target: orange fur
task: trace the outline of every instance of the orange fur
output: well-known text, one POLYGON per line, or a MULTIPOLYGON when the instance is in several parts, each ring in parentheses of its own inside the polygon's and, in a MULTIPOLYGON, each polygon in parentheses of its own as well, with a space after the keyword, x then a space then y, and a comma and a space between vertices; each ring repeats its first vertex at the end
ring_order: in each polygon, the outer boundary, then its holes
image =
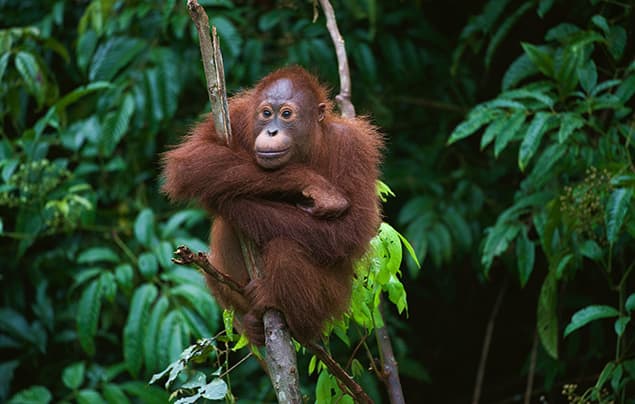
POLYGON ((296 66, 279 70, 265 77, 253 88, 231 98, 229 104, 234 144, 230 148, 219 141, 210 119, 198 125, 181 144, 164 155, 164 192, 173 200, 195 199, 217 217, 213 225, 211 241, 211 261, 219 269, 246 286, 246 296, 240 296, 224 286, 208 280, 213 293, 224 307, 234 307, 241 316, 243 325, 253 343, 263 343, 262 314, 267 308, 276 308, 282 312, 294 337, 303 343, 319 336, 326 321, 342 314, 347 309, 353 275, 352 261, 364 253, 380 222, 380 211, 375 187, 378 176, 382 138, 366 118, 344 119, 334 114, 325 89, 311 74, 296 66), (326 103, 325 119, 305 119, 299 128, 310 133, 309 155, 275 170, 263 170, 256 162, 253 151, 255 110, 264 89, 281 78, 292 79, 294 91, 302 91, 303 109, 326 103), (341 216, 328 218, 313 216, 296 205, 309 185, 318 189, 316 198, 338 192, 348 200, 350 206, 341 216), (254 240, 262 256, 264 277, 249 282, 236 236, 238 230, 254 240))

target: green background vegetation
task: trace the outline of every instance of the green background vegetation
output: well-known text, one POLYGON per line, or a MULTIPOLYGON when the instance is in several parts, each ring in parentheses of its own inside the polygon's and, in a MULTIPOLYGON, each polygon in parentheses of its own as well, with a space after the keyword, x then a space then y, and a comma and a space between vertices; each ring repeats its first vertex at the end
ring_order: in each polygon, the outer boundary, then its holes
MULTIPOLYGON (((481 393, 483 402, 513 402, 524 393, 529 372, 534 375, 533 402, 544 396, 550 401, 635 402, 635 332, 631 321, 635 303, 635 197, 635 167, 633 163, 635 70, 635 17, 631 1, 403 1, 343 0, 333 2, 350 57, 354 103, 359 113, 371 115, 389 139, 382 177, 398 195, 385 204, 386 220, 409 238, 424 269, 417 271, 412 260, 403 267, 410 315, 387 314, 407 401, 466 402, 471 398, 486 327, 492 317, 494 330, 481 393), (500 297, 500 311, 492 310, 500 297)), ((159 192, 159 155, 209 109, 195 31, 182 1, 0 1, 0 376, 0 399, 94 402, 166 402, 167 392, 146 383, 196 338, 212 336, 222 328, 222 314, 196 271, 171 264, 170 256, 178 243, 206 251, 208 218, 193 206, 170 206, 159 192)), ((312 1, 206 1, 202 0, 221 36, 229 94, 252 84, 277 66, 300 63, 337 89, 337 62, 321 15, 315 23, 312 1)), ((237 397, 256 401, 271 400, 270 383, 253 360, 232 371, 232 390, 237 397)), ((381 386, 371 378, 362 382, 374 398, 382 399, 381 386)))

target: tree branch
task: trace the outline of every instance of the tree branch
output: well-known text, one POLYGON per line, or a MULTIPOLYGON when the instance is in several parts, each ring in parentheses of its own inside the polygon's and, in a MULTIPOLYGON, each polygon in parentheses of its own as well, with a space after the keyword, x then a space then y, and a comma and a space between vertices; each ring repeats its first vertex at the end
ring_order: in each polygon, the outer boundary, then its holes
POLYGON ((356 403, 373 403, 373 401, 364 391, 361 387, 330 355, 322 346, 314 342, 307 344, 307 346, 316 357, 325 364, 333 376, 343 383, 344 385, 349 391, 356 403))
POLYGON ((350 118, 355 117, 355 110, 351 100, 351 83, 348 62, 344 40, 340 33, 335 17, 334 11, 332 6, 328 0, 319 0, 321 6, 324 12, 326 19, 326 25, 335 48, 337 58, 340 81, 340 93, 335 97, 343 117, 350 118))
POLYGON ((200 252, 194 254, 187 246, 179 246, 173 254, 177 257, 172 259, 173 262, 179 265, 188 265, 193 264, 203 271, 208 274, 217 281, 226 285, 236 292, 242 294, 244 293, 243 288, 231 278, 223 273, 213 266, 204 253, 200 252))

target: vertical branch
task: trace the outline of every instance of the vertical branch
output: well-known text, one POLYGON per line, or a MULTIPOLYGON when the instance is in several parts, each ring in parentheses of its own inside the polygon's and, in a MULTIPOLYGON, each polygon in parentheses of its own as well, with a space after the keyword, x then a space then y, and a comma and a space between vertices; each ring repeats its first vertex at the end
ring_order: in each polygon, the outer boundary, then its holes
MULTIPOLYGON (((205 11, 196 0, 188 0, 187 5, 189 13, 197 28, 206 81, 216 132, 224 139, 228 146, 231 145, 231 129, 229 111, 225 85, 224 70, 218 38, 215 27, 212 31, 212 40, 209 34, 209 20, 205 11)), ((295 351, 281 313, 274 310, 269 310, 264 313, 266 358, 269 375, 280 403, 300 403, 301 399, 295 351)), ((252 241, 243 234, 238 234, 245 263, 252 280, 260 276, 259 259, 252 241)))
MULTIPOLYGON (((346 50, 344 41, 340 33, 335 16, 334 10, 329 0, 318 0, 325 14, 326 20, 326 25, 334 45, 337 57, 340 82, 340 93, 336 96, 336 100, 344 117, 349 118, 355 117, 355 110, 351 100, 351 81, 346 50)), ((376 329, 378 344, 381 360, 381 372, 380 376, 386 386, 391 404, 401 404, 405 402, 399 376, 398 365, 393 352, 389 335, 384 321, 384 326, 376 329)))
POLYGON ((335 17, 334 11, 332 6, 328 0, 319 0, 321 6, 325 14, 326 20, 326 25, 332 39, 336 53, 340 80, 340 93, 335 97, 343 117, 350 118, 355 117, 355 110, 351 100, 351 85, 350 74, 344 40, 340 33, 335 17))

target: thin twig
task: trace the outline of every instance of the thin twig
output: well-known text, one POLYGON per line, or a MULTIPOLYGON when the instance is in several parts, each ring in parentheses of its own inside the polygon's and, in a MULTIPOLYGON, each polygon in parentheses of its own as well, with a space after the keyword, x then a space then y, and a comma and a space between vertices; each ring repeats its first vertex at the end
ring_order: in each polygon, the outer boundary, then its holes
MULTIPOLYGON (((391 404, 404 404, 405 401, 398 371, 398 364, 394 355, 388 330, 384 322, 384 326, 380 327, 376 329, 376 334, 378 342, 379 350, 381 356, 382 378, 387 386, 391 404)), ((383 300, 380 300, 380 313, 382 312, 383 300)))
POLYGON ((334 376, 346 386, 356 403, 373 403, 373 401, 364 391, 361 387, 329 354, 322 346, 317 343, 311 342, 307 346, 316 357, 325 364, 333 376, 334 376))
POLYGON ((497 299, 494 305, 487 325, 479 364, 476 379, 473 397, 472 404, 478 404, 480 398, 485 372, 486 364, 491 344, 492 337, 496 319, 502 303, 503 298, 506 292, 508 285, 508 278, 506 278, 503 285, 498 294, 497 299))
POLYGON ((174 253, 176 257, 171 260, 178 265, 186 265, 193 264, 216 280, 217 281, 226 285, 234 291, 243 295, 244 291, 243 288, 231 278, 213 266, 204 253, 200 252, 195 255, 187 246, 179 246, 174 253))
POLYGON ((355 117, 355 110, 351 100, 351 83, 348 62, 344 40, 340 33, 335 17, 334 11, 332 6, 328 0, 319 0, 321 6, 324 12, 326 19, 326 25, 334 45, 337 57, 340 82, 340 93, 335 97, 343 117, 350 118, 355 117))
POLYGON ((527 383, 524 398, 524 404, 530 404, 531 402, 534 380, 535 371, 536 367, 537 349, 538 345, 538 335, 535 331, 533 340, 527 379, 527 383))

